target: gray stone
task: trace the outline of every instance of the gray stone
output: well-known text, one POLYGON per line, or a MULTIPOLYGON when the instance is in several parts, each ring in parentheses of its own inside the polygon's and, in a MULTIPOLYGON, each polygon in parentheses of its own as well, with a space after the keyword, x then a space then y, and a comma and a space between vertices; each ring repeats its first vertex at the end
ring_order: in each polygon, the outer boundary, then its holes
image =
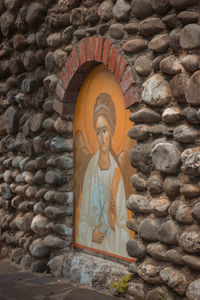
POLYGON ((52 72, 54 70, 55 64, 54 54, 52 52, 48 52, 45 57, 45 67, 47 70, 52 72))
POLYGON ((129 256, 137 258, 141 258, 145 256, 146 254, 146 247, 142 242, 135 239, 131 239, 127 242, 126 249, 127 251, 129 256))
POLYGON ((189 123, 194 124, 199 124, 199 120, 197 110, 195 108, 187 107, 187 109, 185 109, 185 112, 183 109, 182 113, 186 113, 182 115, 186 116, 187 119, 189 123))
POLYGON ((2 35, 5 37, 9 35, 10 35, 14 28, 15 24, 15 18, 13 13, 9 11, 7 11, 3 13, 0 18, 0 24, 2 35))
POLYGON ((70 23, 75 26, 83 26, 85 22, 85 15, 87 11, 87 9, 80 7, 73 9, 70 13, 70 23))
POLYGON ((180 34, 180 44, 183 49, 189 50, 197 48, 200 46, 200 25, 194 24, 188 24, 190 25, 186 25, 182 30, 180 34))
POLYGON ((44 246, 48 247, 49 248, 56 249, 60 249, 64 248, 67 244, 67 242, 58 237, 50 235, 49 235, 45 237, 43 241, 44 246))
POLYGON ((73 151, 73 147, 72 140, 65 140, 64 138, 57 136, 53 138, 51 142, 50 147, 52 152, 56 152, 58 153, 68 151, 66 152, 71 152, 73 151))
POLYGON ((128 271, 133 274, 136 275, 138 274, 138 264, 134 262, 134 263, 129 264, 128 271))
POLYGON ((62 33, 54 33, 50 35, 47 37, 47 43, 49 47, 51 47, 56 48, 60 46, 62 41, 61 34, 62 33))
POLYGON ((46 9, 42 4, 33 2, 34 3, 30 3, 27 10, 25 18, 26 23, 31 26, 36 27, 38 27, 43 21, 46 13, 46 9))
POLYGON ((153 14, 153 10, 152 8, 151 1, 149 0, 132 0, 131 4, 132 10, 136 18, 142 19, 147 17, 153 14), (145 6, 145 10, 144 8, 145 6))
POLYGON ((54 126, 55 130, 59 133, 72 133, 73 131, 73 125, 72 121, 67 121, 63 119, 59 118, 57 118, 54 124, 54 126))
POLYGON ((117 0, 113 8, 113 15, 116 19, 120 21, 125 20, 127 20, 129 17, 131 9, 131 6, 127 0, 117 0))
POLYGON ((140 22, 138 28, 140 34, 144 36, 150 36, 154 34, 158 33, 164 29, 165 29, 165 26, 163 22, 158 18, 148 18, 143 21, 140 22))
POLYGON ((35 91, 38 87, 37 81, 33 79, 25 79, 22 81, 21 88, 24 93, 31 93, 35 91))
POLYGON ((29 269, 30 272, 40 273, 44 273, 47 272, 47 264, 48 260, 46 259, 41 259, 37 260, 33 262, 32 263, 29 269))
POLYGON ((48 170, 45 176, 45 182, 51 185, 59 185, 61 178, 60 174, 56 173, 58 172, 52 171, 50 170, 49 172, 48 170))
POLYGON ((200 268, 200 258, 196 256, 186 255, 185 254, 182 258, 183 262, 190 267, 195 270, 198 270, 199 272, 200 268))
POLYGON ((158 229, 158 225, 155 220, 148 218, 147 218, 143 220, 139 227, 138 232, 140 237, 145 240, 153 242, 158 240, 158 235, 157 231, 158 229))
POLYGON ((136 60, 134 64, 135 69, 138 74, 142 76, 148 76, 152 71, 152 65, 151 61, 146 57, 148 56, 139 56, 136 60))
POLYGON ((172 176, 168 176, 168 178, 167 176, 164 182, 164 191, 170 199, 171 198, 175 198, 180 192, 180 184, 181 186, 179 179, 176 177, 172 176))
POLYGON ((178 251, 174 249, 171 249, 167 251, 166 254, 167 257, 173 264, 178 265, 183 265, 182 254, 178 252, 178 251))
POLYGON ((159 299, 158 296, 161 299, 174 300, 175 295, 174 294, 174 293, 165 286, 160 286, 154 289, 149 291, 146 295, 146 300, 157 300, 159 299))
POLYGON ((38 65, 37 62, 35 55, 35 53, 33 51, 29 50, 25 52, 22 58, 23 58, 23 62, 24 66, 27 71, 35 71, 38 65))
POLYGON ((167 34, 161 34, 157 35, 150 41, 148 45, 149 49, 155 52, 163 52, 167 51, 167 50, 169 46, 169 35, 167 34))
POLYGON ((182 71, 182 67, 180 63, 179 62, 178 58, 173 55, 171 55, 161 61, 160 64, 160 70, 164 73, 171 74, 169 75, 174 75, 180 73, 182 71))
POLYGON ((168 209, 170 205, 171 204, 169 200, 165 198, 155 198, 150 201, 150 206, 152 211, 155 215, 159 217, 164 216, 166 216, 168 213, 168 209))
POLYGON ((49 254, 49 248, 45 246, 42 240, 42 239, 39 238, 39 239, 34 240, 30 246, 29 250, 32 256, 36 257, 37 258, 44 258, 48 256, 49 254))
POLYGON ((42 214, 44 211, 45 207, 43 203, 41 202, 39 202, 35 204, 33 209, 35 214, 42 214))
POLYGON ((199 16, 198 12, 192 11, 186 11, 188 10, 180 12, 177 16, 178 18, 184 25, 192 23, 196 23, 198 22, 198 18, 199 16))
POLYGON ((170 13, 161 19, 167 26, 168 27, 171 29, 179 28, 182 27, 182 24, 178 18, 177 19, 177 15, 175 12, 174 14, 172 10, 171 13, 169 12, 170 13))
POLYGON ((57 277, 61 277, 62 275, 63 264, 64 262, 65 257, 64 255, 61 255, 57 256, 52 259, 48 262, 48 265, 50 269, 51 274, 53 274, 53 276, 57 277))
POLYGON ((168 261, 168 259, 166 255, 167 248, 168 247, 158 242, 156 243, 149 243, 147 247, 147 253, 151 255, 154 259, 164 261, 168 261))
POLYGON ((139 224, 135 218, 133 218, 129 219, 126 223, 126 225, 128 228, 129 229, 135 232, 138 232, 139 224))
POLYGON ((32 212, 29 212, 25 214, 23 220, 22 225, 21 223, 21 228, 24 232, 25 233, 31 232, 31 225, 34 215, 32 212))
POLYGON ((148 188, 148 189, 152 195, 158 194, 162 192, 163 188, 162 189, 163 184, 162 181, 160 177, 156 175, 154 175, 150 177, 147 182, 148 188))
POLYGON ((13 134, 17 133, 19 125, 19 110, 14 106, 10 106, 6 111, 4 114, 4 126, 8 134, 13 134))
POLYGON ((139 145, 141 144, 137 144, 131 149, 130 156, 131 165, 136 168, 147 174, 151 171, 151 148, 149 144, 145 144, 139 145))
POLYGON ((150 135, 149 131, 149 127, 145 125, 134 125, 128 132, 128 136, 133 139, 135 139, 139 141, 142 141, 148 139, 150 135))
POLYGON ((123 25, 119 23, 114 23, 116 24, 112 24, 109 29, 109 32, 110 36, 116 39, 121 39, 123 38, 125 33, 124 28, 124 26, 123 25))
POLYGON ((57 66, 61 69, 64 65, 66 61, 67 57, 67 53, 64 51, 60 49, 57 49, 54 53, 54 59, 57 66))
POLYGON ((191 253, 199 253, 200 251, 200 235, 199 231, 186 231, 182 233, 179 239, 179 243, 180 245, 186 252, 191 253))
POLYGON ((180 160, 180 153, 177 148, 173 145, 169 143, 158 143, 152 150, 152 160, 155 167, 155 168, 161 172, 169 174, 177 173, 179 168, 180 160))
POLYGON ((171 7, 168 0, 161 0, 163 1, 157 0, 152 0, 152 6, 153 10, 159 14, 165 14, 169 11, 171 7))
POLYGON ((42 48, 46 48, 48 46, 47 43, 47 37, 45 32, 41 31, 40 31, 38 32, 37 32, 35 37, 36 39, 36 41, 39 47, 42 48))
POLYGON ((73 158, 65 155, 66 156, 61 156, 57 158, 56 158, 55 162, 58 168, 59 168, 64 171, 65 170, 69 170, 73 168, 73 158))
POLYGON ((195 106, 200 104, 200 71, 198 71, 194 73, 188 81, 188 83, 186 89, 186 99, 188 103, 195 106))
POLYGON ((98 14, 100 18, 104 21, 109 21, 113 16, 113 2, 109 0, 107 1, 103 1, 100 5, 98 9, 98 14))
POLYGON ((44 194, 44 200, 48 202, 54 202, 55 198, 56 191, 50 190, 48 191, 44 194))
POLYGON ((86 34, 86 33, 85 29, 79 29, 74 32, 74 36, 79 40, 81 40, 81 39, 85 38, 86 34))
POLYGON ((147 184, 146 180, 139 176, 139 175, 136 174, 132 176, 132 185, 136 190, 141 191, 145 191, 147 188, 147 184))
POLYGON ((189 6, 195 5, 197 2, 197 0, 169 0, 169 2, 171 5, 172 6, 178 9, 183 9, 188 7, 189 6))
POLYGON ((191 283, 190 284, 188 287, 186 294, 186 296, 187 296, 189 300, 198 300, 200 297, 200 279, 198 279, 196 280, 191 283))
POLYGON ((181 73, 177 75, 173 77, 173 78, 169 83, 173 97, 175 97, 177 101, 177 102, 184 103, 185 103, 185 92, 188 80, 188 75, 186 74, 181 73))
POLYGON ((191 214, 192 216, 196 221, 200 222, 200 203, 199 203, 195 204, 195 205, 191 211, 191 214))
POLYGON ((51 118, 48 118, 44 120, 42 124, 42 127, 47 130, 51 131, 54 130, 54 126, 55 120, 51 118))
POLYGON ((161 120, 161 116, 153 110, 148 108, 143 108, 138 111, 131 114, 130 119, 130 120, 135 122, 138 123, 156 123, 160 121, 161 120))
POLYGON ((177 28, 179 29, 175 29, 170 32, 169 37, 169 44, 170 48, 175 49, 173 50, 177 50, 181 48, 180 43, 180 37, 181 29, 177 28))
POLYGON ((74 28, 73 26, 71 26, 67 27, 63 32, 62 35, 62 39, 63 43, 67 45, 68 44, 70 43, 73 38, 74 28))
POLYGON ((132 211, 136 213, 139 212, 137 213, 149 214, 151 212, 150 205, 149 201, 147 197, 142 195, 132 194, 127 201, 127 208, 132 211))
POLYGON ((143 263, 139 265, 138 270, 138 275, 146 282, 153 284, 160 284, 162 281, 159 275, 160 271, 161 271, 161 267, 159 266, 155 266, 149 263, 143 263))
POLYGON ((165 109, 162 115, 162 117, 163 121, 170 124, 171 123, 175 123, 180 120, 181 113, 179 109, 175 107, 169 107, 165 109))
POLYGON ((57 84, 59 80, 57 76, 55 74, 51 74, 53 75, 50 75, 44 78, 43 83, 44 87, 48 90, 52 92, 54 92, 56 88, 57 84))
POLYGON ((199 56, 196 54, 189 54, 185 56, 181 59, 182 66, 183 65, 186 70, 187 71, 192 73, 198 70, 198 62, 199 56))
POLYGON ((190 207, 183 203, 181 203, 178 207, 176 211, 176 220, 181 223, 186 224, 192 224, 194 220, 193 219, 191 213, 191 211, 190 207))
POLYGON ((34 217, 31 224, 31 229, 38 235, 46 235, 47 231, 46 225, 48 224, 48 220, 45 216, 41 215, 38 215, 34 217))
POLYGON ((197 130, 193 129, 193 128, 186 125, 180 125, 174 129, 173 134, 174 139, 178 141, 178 142, 185 143, 193 143, 197 137, 198 135, 198 134, 197 130))
POLYGON ((71 227, 69 227, 64 224, 56 224, 54 227, 54 233, 58 234, 62 236, 71 236, 72 238, 73 232, 73 231, 71 227))
POLYGON ((138 24, 135 22, 136 23, 132 22, 131 23, 125 24, 124 27, 125 31, 129 33, 130 34, 136 33, 138 30, 138 24))
POLYGON ((4 199, 10 200, 13 196, 13 195, 8 184, 4 183, 2 184, 1 185, 1 193, 4 199))
POLYGON ((143 39, 139 38, 134 38, 136 39, 132 39, 128 41, 123 44, 123 48, 124 52, 131 54, 139 52, 145 49, 146 47, 147 49, 147 41, 143 39))
POLYGON ((185 294, 188 284, 187 278, 185 274, 179 270, 178 270, 173 267, 167 267, 160 271, 160 276, 162 279, 166 284, 180 295, 185 295, 185 294))
POLYGON ((154 107, 159 107, 164 105, 168 103, 172 98, 172 96, 170 88, 168 82, 164 80, 164 78, 158 74, 154 75, 148 79, 147 79, 143 85, 143 89, 142 96, 143 101, 147 104, 154 107))
POLYGON ((45 117, 46 116, 42 113, 39 113, 35 114, 32 118, 30 122, 30 127, 31 131, 35 133, 36 132, 40 131, 42 128, 42 124, 45 117))
POLYGON ((54 219, 58 219, 66 217, 68 215, 68 211, 66 207, 62 207, 48 206, 49 207, 45 208, 44 212, 47 217, 54 219))
POLYGON ((161 224, 160 228, 158 229, 158 233, 160 242, 165 243, 163 244, 176 245, 178 244, 179 230, 179 229, 175 222, 171 220, 169 220, 161 224))

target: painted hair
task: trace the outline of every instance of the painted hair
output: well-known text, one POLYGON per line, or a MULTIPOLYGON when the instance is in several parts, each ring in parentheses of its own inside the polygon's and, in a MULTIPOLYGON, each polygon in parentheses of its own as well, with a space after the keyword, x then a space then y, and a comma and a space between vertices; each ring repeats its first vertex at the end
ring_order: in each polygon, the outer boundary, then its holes
POLYGON ((96 99, 96 102, 94 108, 93 118, 94 124, 94 128, 96 128, 96 121, 98 117, 103 115, 106 118, 110 125, 111 129, 111 135, 113 136, 115 130, 116 120, 116 114, 115 107, 112 100, 111 96, 107 93, 100 93, 96 99))

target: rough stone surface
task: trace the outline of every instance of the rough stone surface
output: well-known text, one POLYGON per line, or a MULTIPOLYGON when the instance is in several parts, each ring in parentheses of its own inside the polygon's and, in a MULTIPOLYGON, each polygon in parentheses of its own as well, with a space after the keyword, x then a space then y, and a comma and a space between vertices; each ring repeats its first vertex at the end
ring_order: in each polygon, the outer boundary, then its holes
POLYGON ((159 34, 161 35, 156 35, 150 42, 148 45, 149 49, 155 52, 161 53, 159 52, 164 52, 168 49, 169 43, 169 35, 167 34, 159 34))
POLYGON ((186 99, 189 104, 194 105, 199 105, 200 103, 199 91, 200 89, 200 71, 198 71, 194 73, 189 80, 186 89, 186 99))
POLYGON ((128 1, 124 0, 117 0, 116 4, 114 6, 113 11, 113 15, 116 19, 120 21, 124 20, 128 20, 127 19, 129 16, 131 10, 131 6, 128 1))
POLYGON ((200 280, 198 279, 196 280, 191 283, 190 284, 188 287, 187 292, 186 294, 189 300, 195 299, 195 300, 199 298, 200 296, 200 280))
POLYGON ((187 277, 181 272, 172 267, 167 267, 160 271, 160 276, 165 283, 170 287, 175 290, 178 294, 183 295, 184 295, 188 284, 187 279, 187 277))
POLYGON ((167 143, 158 143, 152 150, 152 160, 155 167, 155 168, 161 172, 169 174, 177 173, 180 162, 180 153, 176 147, 171 144, 167 143))
POLYGON ((140 19, 141 17, 142 19, 149 16, 153 13, 152 4, 151 6, 151 1, 147 0, 141 0, 143 1, 137 0, 132 0, 131 4, 132 10, 136 17, 140 19), (145 6, 145 11, 144 9, 145 6))
POLYGON ((176 225, 174 221, 170 220, 165 222, 159 227, 158 232, 159 240, 163 243, 165 243, 171 245, 176 245, 178 244, 179 230, 178 226, 176 225))
POLYGON ((183 49, 188 49, 188 50, 192 49, 197 48, 200 46, 200 25, 194 24, 189 24, 184 27, 180 34, 180 44, 183 49))
POLYGON ((168 103, 171 99, 171 97, 172 97, 170 88, 168 84, 164 79, 164 78, 157 74, 155 75, 154 75, 146 81, 143 85, 144 90, 143 90, 142 94, 142 98, 145 103, 151 106, 155 107, 159 107, 164 105, 168 103))

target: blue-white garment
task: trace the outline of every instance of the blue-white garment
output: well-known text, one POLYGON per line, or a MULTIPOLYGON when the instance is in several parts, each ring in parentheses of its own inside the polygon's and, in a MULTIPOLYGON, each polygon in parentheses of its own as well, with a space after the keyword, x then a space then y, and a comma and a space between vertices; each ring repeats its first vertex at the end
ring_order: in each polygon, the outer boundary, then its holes
POLYGON ((109 202, 111 195, 111 187, 115 170, 118 166, 111 153, 109 153, 110 159, 110 165, 108 170, 101 170, 98 163, 99 159, 99 151, 97 151, 91 159, 88 165, 84 178, 81 203, 80 208, 80 214, 78 227, 77 240, 76 242, 81 245, 94 249, 103 251, 112 254, 126 258, 130 258, 126 251, 126 244, 130 237, 128 230, 126 226, 127 216, 126 201, 125 190, 122 176, 121 175, 117 189, 115 202, 116 206, 117 221, 115 225, 115 231, 112 230, 109 224, 108 217, 109 202), (101 222, 100 231, 102 233, 108 230, 101 244, 92 241, 92 232, 101 222))

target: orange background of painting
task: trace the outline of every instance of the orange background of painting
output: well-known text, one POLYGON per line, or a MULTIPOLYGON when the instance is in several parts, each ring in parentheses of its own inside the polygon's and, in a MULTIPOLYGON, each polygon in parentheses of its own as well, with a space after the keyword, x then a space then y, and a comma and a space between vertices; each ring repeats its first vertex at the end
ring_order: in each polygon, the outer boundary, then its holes
MULTIPOLYGON (((94 107, 96 100, 97 96, 101 93, 108 93, 111 97, 115 106, 116 114, 116 123, 115 130, 114 134, 112 138, 112 148, 114 152, 118 155, 123 149, 130 150, 133 144, 133 140, 130 139, 127 135, 128 131, 131 127, 132 123, 129 119, 130 111, 125 109, 124 104, 123 95, 119 85, 115 79, 112 73, 103 65, 99 65, 91 71, 85 80, 82 86, 77 99, 75 112, 74 117, 74 137, 77 130, 81 131, 88 150, 93 154, 98 150, 99 146, 93 122, 93 117, 94 107)), ((74 241, 76 241, 77 231, 79 219, 80 201, 78 207, 76 207, 75 218, 75 224, 74 241)), ((127 210, 128 219, 132 217, 132 213, 127 210)), ((75 244, 74 242, 74 246, 85 248, 80 245, 75 244)), ((134 233, 130 231, 130 237, 133 237, 134 233)), ((102 251, 97 250, 98 253, 102 251)), ((127 261, 134 261, 131 259, 127 261)), ((75 151, 79 151, 76 148, 75 151)), ((93 251, 92 249, 89 250, 93 251)))

